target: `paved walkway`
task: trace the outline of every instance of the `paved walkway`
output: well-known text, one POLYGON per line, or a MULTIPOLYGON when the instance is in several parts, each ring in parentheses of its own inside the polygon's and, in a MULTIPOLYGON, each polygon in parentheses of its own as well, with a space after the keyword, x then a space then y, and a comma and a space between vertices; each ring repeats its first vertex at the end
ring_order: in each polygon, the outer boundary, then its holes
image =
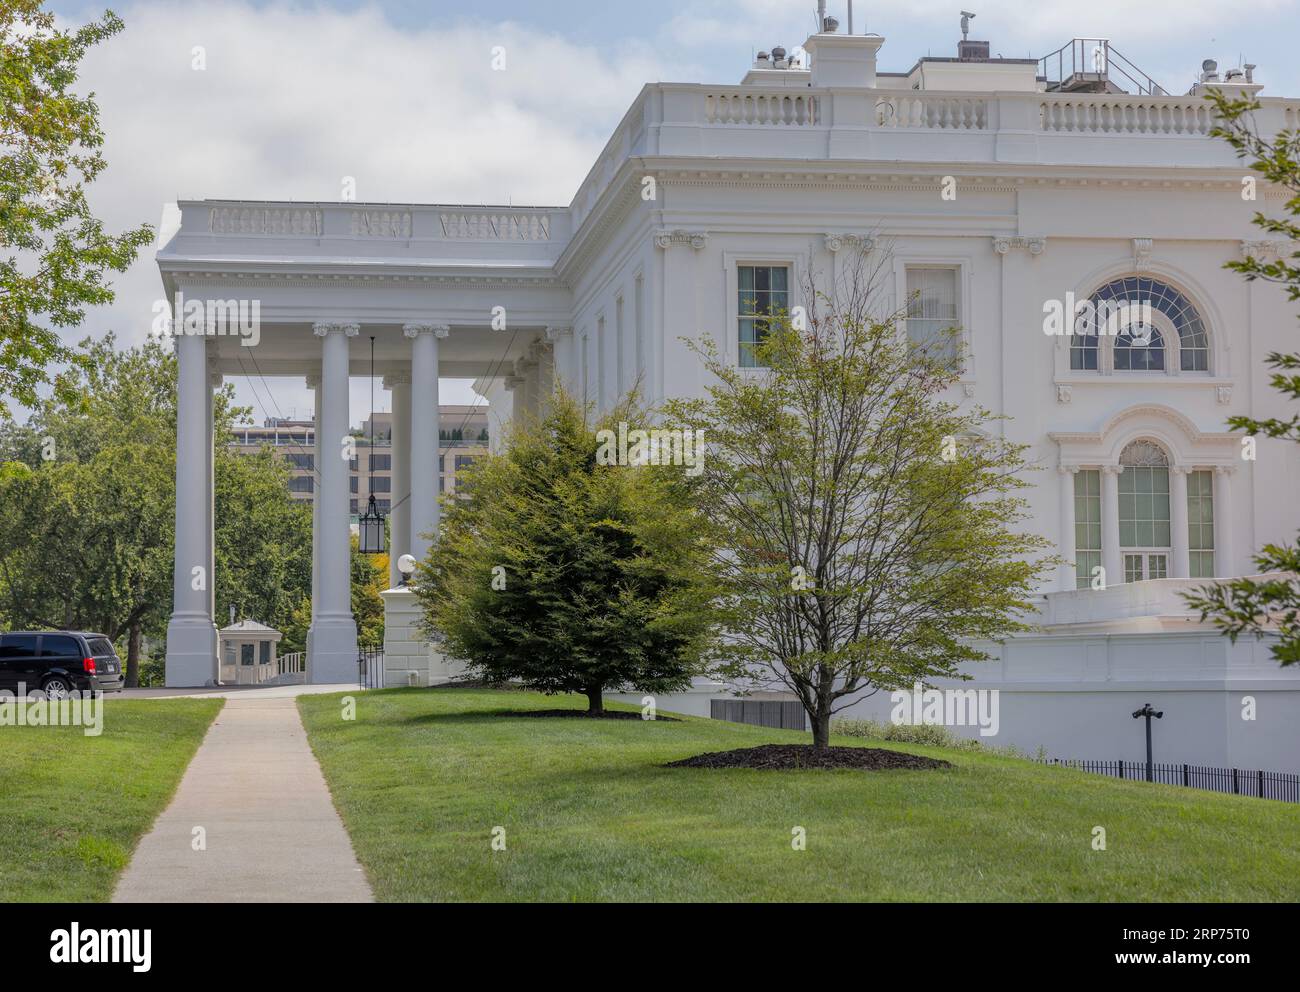
POLYGON ((190 764, 171 803, 139 845, 114 894, 114 902, 372 902, 371 890, 332 802, 317 761, 311 751, 292 695, 231 694, 190 764), (195 827, 205 828, 206 850, 193 850, 195 827))

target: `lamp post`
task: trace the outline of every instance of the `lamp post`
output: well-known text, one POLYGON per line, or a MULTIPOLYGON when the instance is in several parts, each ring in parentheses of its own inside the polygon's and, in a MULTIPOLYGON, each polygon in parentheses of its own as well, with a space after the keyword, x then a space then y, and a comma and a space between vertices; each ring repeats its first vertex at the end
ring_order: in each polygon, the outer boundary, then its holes
POLYGON ((409 586, 410 580, 416 568, 416 560, 412 555, 404 554, 398 560, 397 565, 399 573, 402 574, 401 587, 405 587, 409 586))
POLYGON ((1134 719, 1145 718, 1146 722, 1146 778, 1148 782, 1153 782, 1153 755, 1151 721, 1152 717, 1160 720, 1163 716, 1163 711, 1156 711, 1150 703, 1145 703, 1143 707, 1132 714, 1134 719))

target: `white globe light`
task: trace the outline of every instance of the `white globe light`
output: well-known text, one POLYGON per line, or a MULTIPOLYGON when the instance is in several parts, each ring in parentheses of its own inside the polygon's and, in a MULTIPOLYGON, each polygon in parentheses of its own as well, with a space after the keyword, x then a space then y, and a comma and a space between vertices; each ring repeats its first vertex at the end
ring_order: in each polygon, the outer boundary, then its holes
POLYGON ((404 554, 399 557, 397 564, 398 570, 404 575, 410 576, 415 570, 416 564, 416 560, 411 554, 404 554))

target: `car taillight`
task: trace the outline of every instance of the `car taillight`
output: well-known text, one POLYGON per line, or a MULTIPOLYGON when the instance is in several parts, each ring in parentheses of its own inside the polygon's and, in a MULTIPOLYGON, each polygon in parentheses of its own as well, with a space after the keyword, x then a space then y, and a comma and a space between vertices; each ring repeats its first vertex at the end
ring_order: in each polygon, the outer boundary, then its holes
POLYGON ((83 668, 85 672, 92 675, 96 673, 96 664, 93 658, 88 657, 83 659, 83 668))

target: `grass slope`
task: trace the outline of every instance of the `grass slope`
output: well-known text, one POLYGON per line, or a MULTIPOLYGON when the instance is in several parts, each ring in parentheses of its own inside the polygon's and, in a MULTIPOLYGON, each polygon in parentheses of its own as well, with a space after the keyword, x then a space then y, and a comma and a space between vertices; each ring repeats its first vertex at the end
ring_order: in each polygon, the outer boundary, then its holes
POLYGON ((0 875, 0 902, 106 901, 135 846, 171 798, 189 762, 220 707, 222 700, 107 700, 100 737, 86 737, 78 727, 0 727, 0 875))
POLYGON ((957 767, 944 771, 835 771, 781 772, 662 768, 662 763, 702 752, 809 738, 804 734, 697 719, 663 722, 512 719, 501 710, 556 707, 558 700, 531 694, 460 690, 392 690, 359 694, 355 721, 341 720, 338 696, 298 697, 311 742, 360 858, 380 900, 1067 900, 1071 901, 1296 900, 1300 897, 1300 806, 1120 781, 1013 759, 909 745, 872 744, 946 759, 957 767), (491 850, 491 831, 505 827, 507 850, 491 850), (806 851, 791 849, 794 827, 806 829, 806 851), (1107 850, 1093 850, 1093 827, 1105 827, 1107 850))

